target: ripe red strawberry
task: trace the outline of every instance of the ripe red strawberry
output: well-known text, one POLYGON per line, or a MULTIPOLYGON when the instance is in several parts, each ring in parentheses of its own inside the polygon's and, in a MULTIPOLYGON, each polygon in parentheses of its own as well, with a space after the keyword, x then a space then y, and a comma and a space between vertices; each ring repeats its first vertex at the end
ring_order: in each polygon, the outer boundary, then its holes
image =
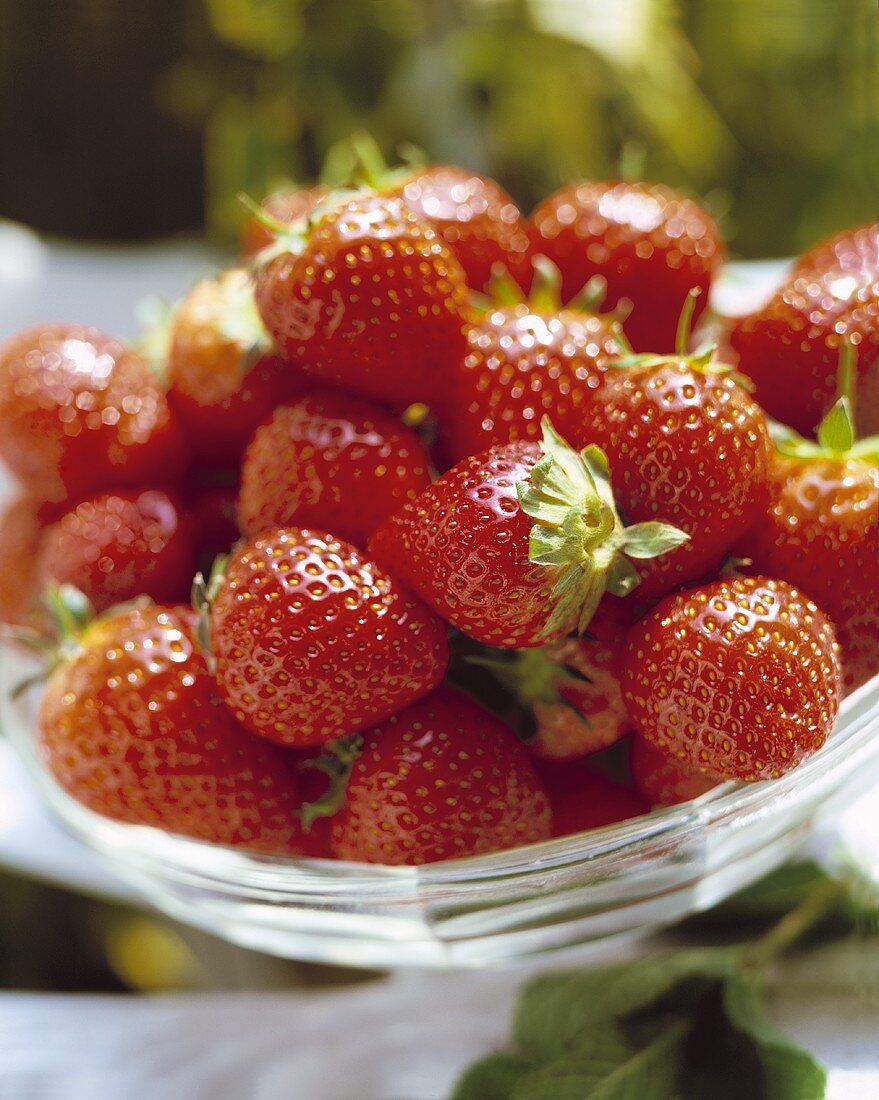
POLYGON ((752 526, 765 507, 772 445, 763 411, 734 378, 711 365, 707 350, 702 356, 636 357, 611 370, 582 415, 581 435, 572 437, 577 444, 596 443, 608 456, 616 500, 630 522, 661 520, 685 531, 690 540, 672 552, 644 565, 639 592, 645 599, 660 595, 712 573, 734 544, 752 526))
POLYGON ((415 171, 399 188, 399 193, 408 208, 440 235, 463 268, 467 285, 481 291, 488 285, 494 265, 503 264, 520 285, 527 286, 531 277, 531 245, 524 217, 507 192, 492 179, 455 166, 431 165, 415 171))
POLYGON ((444 395, 452 368, 463 352, 464 338, 461 330, 466 307, 466 290, 462 269, 435 231, 418 220, 398 197, 364 194, 329 208, 300 232, 281 237, 257 273, 257 303, 266 327, 283 355, 315 377, 398 406, 420 401, 431 404, 444 395))
POLYGON ((238 509, 242 529, 248 537, 277 526, 309 526, 328 530, 361 547, 374 529, 409 501, 413 501, 430 484, 429 457, 418 435, 390 413, 367 400, 321 389, 305 396, 296 403, 276 409, 271 419, 257 430, 248 447, 243 461, 238 509))
POLYGON ((740 542, 740 552, 752 560, 752 570, 783 578, 805 590, 833 621, 840 642, 845 686, 849 692, 879 673, 879 436, 855 442, 848 401, 844 398, 822 423, 817 444, 794 438, 785 439, 771 469, 769 506, 751 533, 740 542))
POLYGON ((468 351, 455 370, 451 392, 445 403, 437 445, 445 467, 496 444, 523 439, 540 440, 542 415, 550 415, 560 432, 569 439, 578 433, 583 410, 602 383, 606 372, 601 358, 622 354, 622 345, 613 337, 612 318, 586 311, 576 299, 564 310, 558 292, 559 270, 543 258, 535 260, 535 280, 528 303, 509 280, 492 284, 498 302, 465 327, 468 351))
POLYGON ((653 556, 677 545, 686 536, 660 523, 624 529, 613 504, 604 456, 594 447, 577 456, 560 438, 545 417, 543 443, 521 441, 493 448, 460 462, 378 530, 369 542, 371 552, 453 626, 476 641, 502 648, 524 649, 562 638, 576 628, 584 630, 605 591, 624 596, 638 583, 638 575, 626 555, 637 559, 653 556))
POLYGON ((528 286, 531 276, 531 245, 526 221, 508 193, 494 180, 458 166, 425 164, 411 160, 399 168, 389 168, 378 146, 370 135, 361 133, 352 137, 351 144, 356 166, 353 173, 353 182, 402 199, 407 208, 422 222, 435 230, 460 263, 469 287, 482 291, 487 285, 495 265, 503 265, 520 285, 528 286))
POLYGON ((729 779, 754 780, 775 778, 789 771, 822 746, 833 728, 841 693, 840 663, 833 628, 822 612, 797 589, 783 581, 758 577, 720 581, 667 597, 630 631, 621 677, 623 692, 634 726, 654 746, 686 766, 729 779))
POLYGON ((266 197, 260 205, 263 219, 250 215, 245 222, 242 232, 241 245, 242 258, 252 259, 261 251, 275 242, 277 236, 270 227, 272 222, 288 226, 309 216, 326 198, 329 190, 325 187, 317 186, 306 188, 297 188, 292 186, 274 192, 266 197))
POLYGON ((305 377, 275 353, 255 306, 251 279, 245 270, 232 269, 198 283, 174 312, 170 324, 167 367, 168 399, 187 436, 192 453, 201 463, 230 465, 236 463, 254 430, 280 404, 306 391, 305 377))
POLYGON ((619 684, 619 667, 627 631, 633 620, 631 602, 605 596, 588 627, 588 636, 580 638, 566 638, 543 647, 470 658, 471 663, 488 668, 524 709, 525 726, 520 730, 533 757, 551 761, 571 761, 602 750, 619 741, 631 727, 619 684))
POLYGON ((143 361, 118 341, 91 327, 55 324, 26 330, 0 344, 0 455, 27 486, 47 500, 78 499, 103 487, 174 480, 185 463, 184 447, 166 401, 143 361))
POLYGON ((10 501, 0 516, 0 623, 18 627, 33 626, 35 616, 39 616, 39 593, 37 561, 43 529, 39 516, 40 502, 24 494, 10 501))
POLYGON ((539 778, 549 798, 552 814, 552 836, 567 836, 613 824, 648 813, 650 804, 638 794, 605 776, 587 760, 557 762, 541 761, 534 765, 539 778))
POLYGON ((295 773, 284 752, 246 733, 216 698, 213 681, 195 637, 195 616, 189 608, 148 606, 97 620, 85 628, 72 657, 62 661, 51 675, 39 712, 40 749, 48 770, 68 793, 96 813, 121 821, 151 826, 203 840, 266 852, 295 855, 302 851, 295 773))
POLYGON ((770 415, 804 434, 811 434, 834 400, 839 349, 846 341, 859 349, 857 397, 864 434, 879 433, 879 222, 846 231, 818 245, 799 259, 788 279, 763 308, 735 322, 729 340, 739 359, 739 368, 755 381, 757 398, 770 415))
POLYGON ((332 843, 337 858, 382 864, 420 864, 500 850, 547 839, 550 834, 550 807, 523 746, 505 725, 466 696, 443 688, 395 715, 365 735, 363 749, 349 776, 344 807, 332 820, 332 843))
POLYGON ((629 764, 632 781, 636 791, 646 802, 648 806, 670 806, 689 801, 700 796, 715 787, 722 780, 687 766, 675 757, 656 747, 648 740, 635 732, 630 741, 629 764))
POLYGON ((708 213, 696 203, 664 187, 646 183, 590 182, 566 187, 541 202, 531 217, 533 249, 549 257, 562 270, 564 298, 572 296, 593 276, 602 275, 608 286, 607 306, 612 309, 625 297, 634 305, 626 324, 626 334, 637 351, 670 352, 675 348, 675 323, 692 288, 702 290, 700 309, 706 305, 710 283, 724 260, 724 246, 718 227, 708 213))
POLYGON ((290 746, 305 747, 348 736, 382 720, 429 692, 442 680, 449 659, 444 625, 379 567, 352 546, 328 534, 294 528, 269 530, 231 556, 211 606, 210 625, 220 693, 242 723, 259 735, 290 746))
POLYGON ((39 559, 39 572, 42 583, 71 584, 85 594, 95 609, 101 611, 144 594, 159 602, 181 600, 187 597, 195 567, 195 528, 177 497, 159 489, 109 492, 81 502, 46 531, 39 559))

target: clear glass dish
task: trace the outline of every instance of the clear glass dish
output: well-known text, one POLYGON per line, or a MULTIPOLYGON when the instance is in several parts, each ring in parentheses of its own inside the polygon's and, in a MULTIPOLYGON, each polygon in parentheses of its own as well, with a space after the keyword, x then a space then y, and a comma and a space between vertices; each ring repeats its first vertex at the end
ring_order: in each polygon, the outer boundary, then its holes
POLYGON ((845 700, 834 735, 824 749, 782 780, 746 785, 727 783, 692 802, 620 824, 511 851, 418 867, 384 867, 323 860, 258 856, 105 819, 77 804, 56 785, 39 763, 34 736, 37 691, 11 702, 8 688, 27 674, 29 657, 6 648, 0 661, 0 725, 13 742, 47 803, 63 824, 158 910, 238 944, 281 956, 365 967, 445 967, 482 966, 655 929, 713 905, 776 866, 797 849, 818 816, 830 813, 879 777, 879 676, 845 700))

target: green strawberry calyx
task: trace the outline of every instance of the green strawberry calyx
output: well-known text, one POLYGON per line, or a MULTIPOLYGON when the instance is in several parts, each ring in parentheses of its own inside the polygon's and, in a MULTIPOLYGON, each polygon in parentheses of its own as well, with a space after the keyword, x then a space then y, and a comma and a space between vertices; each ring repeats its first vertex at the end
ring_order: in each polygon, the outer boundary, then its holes
POLYGON ((300 809, 300 816, 303 828, 307 833, 318 818, 335 815, 344 805, 348 781, 354 765, 362 753, 363 745, 363 737, 359 733, 352 736, 331 741, 324 746, 325 752, 304 762, 304 766, 320 771, 328 777, 328 785, 321 798, 313 802, 303 804, 300 809))
POLYGON ((619 596, 628 595, 641 581, 632 560, 652 559, 683 544, 690 536, 670 524, 652 521, 625 527, 615 505, 606 455, 594 444, 577 454, 553 427, 548 417, 542 419, 544 457, 533 467, 530 478, 517 485, 520 509, 534 521, 529 540, 529 559, 535 566, 555 569, 556 577, 552 592, 553 606, 542 634, 549 640, 572 628, 583 634, 606 591, 619 596))
POLYGON ((210 612, 212 605, 224 582, 229 558, 229 554, 220 554, 214 559, 207 579, 201 571, 194 578, 191 591, 191 604, 197 615, 196 640, 204 653, 211 672, 215 672, 212 648, 210 612))
POLYGON ((330 215, 346 202, 364 193, 364 188, 343 187, 330 191, 308 215, 289 223, 272 217, 250 196, 241 191, 237 196, 238 200, 257 222, 273 235, 274 240, 254 256, 251 262, 252 269, 261 269, 279 256, 289 254, 299 256, 304 252, 313 229, 324 217, 330 215))
POLYGON ((844 461, 851 460, 879 466, 879 435, 859 439, 857 434, 855 398, 856 350, 849 342, 841 346, 837 380, 837 399, 818 427, 816 440, 806 439, 787 426, 776 423, 769 425, 778 452, 788 457, 807 460, 818 458, 834 458, 844 461))
MULTIPOLYGON (((599 314, 607 289, 606 279, 599 275, 593 276, 569 302, 562 304, 562 275, 557 265, 546 256, 540 254, 533 257, 532 264, 534 271, 530 292, 526 294, 502 262, 497 262, 493 266, 487 294, 472 292, 470 296, 471 306, 477 314, 483 315, 493 310, 526 306, 534 313, 554 315, 564 312, 599 314)), ((606 315, 608 322, 622 325, 632 308, 631 301, 622 298, 613 311, 606 315)))

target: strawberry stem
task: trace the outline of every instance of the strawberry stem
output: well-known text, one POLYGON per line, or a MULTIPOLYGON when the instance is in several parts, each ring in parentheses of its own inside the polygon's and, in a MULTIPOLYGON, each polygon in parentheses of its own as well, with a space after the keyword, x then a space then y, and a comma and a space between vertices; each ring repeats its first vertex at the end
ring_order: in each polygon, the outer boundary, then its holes
POLYGON ((238 202, 265 228, 274 235, 280 236, 288 232, 291 226, 272 217, 249 195, 240 191, 237 195, 238 202))
POLYGON ((315 820, 327 816, 332 816, 340 810, 344 804, 348 780, 354 765, 361 754, 363 746, 363 738, 360 734, 329 742, 324 746, 328 753, 305 761, 305 766, 321 771, 330 778, 326 790, 319 800, 309 803, 304 803, 299 810, 304 831, 309 832, 315 820))
POLYGON ((534 277, 528 301, 529 306, 536 312, 554 313, 561 310, 561 295, 562 277, 559 268, 544 255, 538 255, 533 258, 534 277))
POLYGON ((679 318, 676 333, 675 351, 681 357, 686 357, 689 347, 694 313, 697 300, 702 292, 701 288, 694 287, 689 290, 679 318))

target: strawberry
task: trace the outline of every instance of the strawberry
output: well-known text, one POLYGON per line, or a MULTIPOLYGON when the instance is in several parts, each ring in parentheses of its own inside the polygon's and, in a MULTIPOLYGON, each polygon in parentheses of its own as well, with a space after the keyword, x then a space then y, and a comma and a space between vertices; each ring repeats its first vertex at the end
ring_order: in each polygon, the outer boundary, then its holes
POLYGON ((266 197, 260 205, 262 217, 250 215, 244 223, 241 240, 241 254, 244 259, 252 259, 262 250, 272 245, 277 238, 271 227, 272 222, 287 226, 308 218, 327 197, 328 188, 320 186, 297 188, 291 186, 274 192, 266 197))
POLYGON ((675 348, 675 322, 692 288, 703 290, 700 306, 704 308, 711 283, 724 259, 724 246, 718 227, 708 213, 696 203, 664 187, 646 183, 590 182, 563 188, 540 203, 531 216, 533 248, 556 263, 563 274, 563 297, 571 297, 595 274, 605 278, 608 290, 607 306, 614 309, 623 297, 634 305, 625 326, 627 336, 637 351, 670 352, 675 348))
POLYGON ((650 741, 636 733, 632 735, 629 747, 629 765, 632 781, 636 790, 649 806, 671 806, 692 800, 712 789, 722 780, 687 766, 677 758, 654 746, 650 741))
POLYGON ((629 730, 630 723, 619 684, 619 664, 626 633, 633 620, 629 602, 605 596, 589 624, 587 637, 567 638, 544 647, 505 652, 496 656, 472 656, 469 662, 489 669, 524 709, 525 721, 521 731, 533 757, 553 761, 570 761, 602 750, 619 741, 629 730))
POLYGON ((442 679, 448 663, 448 645, 443 624, 378 566, 352 546, 328 534, 292 528, 270 530, 247 544, 228 559, 223 580, 213 579, 211 586, 210 634, 216 662, 219 691, 240 722, 259 735, 290 746, 305 747, 348 736, 381 721, 433 689, 442 679))
POLYGON ((846 690, 852 690, 879 673, 879 436, 855 441, 850 398, 843 396, 819 428, 817 444, 794 436, 784 436, 771 470, 769 506, 750 534, 739 542, 740 552, 751 559, 753 571, 781 577, 805 590, 834 622, 840 643, 846 690))
POLYGON ((75 500, 105 487, 174 480, 185 464, 184 446, 166 401, 142 359, 113 338, 91 327, 55 324, 29 329, 0 343, 0 455, 27 486, 48 501, 75 500))
POLYGON ((257 302, 262 318, 282 355, 317 378, 398 406, 420 401, 430 404, 443 397, 451 370, 463 351, 462 325, 467 304, 463 271, 435 231, 418 220, 398 197, 364 194, 327 207, 307 225, 280 237, 256 273, 257 302))
POLYGON ((257 430, 246 451, 242 469, 238 512, 244 534, 251 536, 272 527, 300 525, 324 528, 361 547, 374 529, 406 503, 414 500, 430 484, 429 457, 418 435, 390 413, 366 400, 327 390, 309 393, 296 403, 278 408, 270 420, 257 430))
POLYGON ((466 696, 441 688, 365 734, 362 752, 351 770, 343 808, 332 820, 332 845, 337 858, 382 864, 420 864, 500 850, 547 839, 550 834, 550 809, 524 748, 505 725, 466 696))
POLYGON ((175 496, 157 488, 107 493, 81 502, 45 531, 39 561, 39 573, 43 583, 71 584, 84 593, 96 610, 100 611, 143 594, 159 602, 186 599, 195 567, 195 530, 191 519, 175 496))
POLYGON ((454 627, 482 644, 515 649, 537 646, 563 637, 576 627, 584 631, 605 590, 624 596, 638 583, 638 574, 627 557, 648 558, 679 544, 687 536, 660 523, 624 528, 614 507, 604 455, 595 447, 574 454, 545 417, 543 443, 523 441, 497 446, 460 462, 375 532, 369 543, 370 551, 454 627))
POLYGON ((40 502, 23 493, 11 501, 0 514, 0 624, 20 627, 33 625, 35 616, 39 613, 37 558, 44 529, 39 517, 40 502))
POLYGON ((859 349, 857 397, 861 415, 861 427, 865 434, 879 433, 879 222, 846 231, 818 245, 799 259, 787 280, 763 308, 735 322, 729 340, 738 357, 739 369, 754 380, 758 399, 770 415, 804 434, 811 434, 834 401, 839 347, 848 342, 859 349))
POLYGON ((296 855, 302 851, 294 770, 281 750, 247 734, 216 698, 213 681, 195 637, 195 616, 189 608, 149 606, 109 615, 88 625, 72 649, 51 674, 38 714, 40 749, 48 770, 67 792, 90 809, 115 820, 151 826, 198 839, 272 853, 296 855))
POLYGON ((539 778, 549 798, 552 814, 552 836, 568 836, 613 824, 648 813, 651 806, 641 796, 602 774, 591 762, 581 761, 538 761, 535 766, 539 778))
POLYGON ((601 385, 606 372, 600 358, 622 354, 622 346, 614 337, 611 319, 592 312, 585 299, 576 299, 564 310, 559 296, 559 269, 540 256, 534 261, 535 277, 528 303, 511 280, 494 278, 492 288, 496 303, 465 327, 468 349, 453 375, 451 394, 444 404, 438 443, 444 467, 496 444, 522 439, 539 440, 541 415, 548 414, 564 436, 577 434, 583 409, 601 385))
POLYGON ((233 269, 197 283, 174 312, 170 322, 167 368, 168 400, 187 435, 193 455, 202 463, 229 465, 237 462, 254 429, 284 400, 297 396, 307 388, 303 375, 276 355, 256 310, 250 278, 246 271, 233 269))
POLYGON ((667 597, 630 631, 621 676, 624 698, 635 728, 657 748, 686 766, 727 779, 755 780, 775 778, 791 770, 822 746, 833 728, 842 691, 838 650, 833 627, 821 611, 802 592, 783 581, 759 577, 724 580, 667 597))
POLYGON ((442 238, 462 267, 468 286, 480 292, 486 287, 496 265, 505 267, 519 284, 527 287, 531 276, 531 244, 525 219, 508 193, 494 180, 458 166, 423 164, 418 150, 409 150, 416 159, 394 169, 389 169, 378 146, 369 134, 358 133, 351 138, 352 152, 356 164, 353 182, 402 199, 407 209, 442 238))
POLYGON ((217 484, 196 487, 188 495, 188 502, 196 533, 198 563, 208 573, 217 555, 228 553, 231 547, 243 535, 238 526, 237 509, 238 488, 233 484, 229 485, 217 484))
POLYGON ((714 365, 710 348, 695 356, 685 356, 687 311, 682 316, 678 353, 672 356, 637 356, 619 360, 583 411, 580 433, 572 438, 579 445, 595 443, 606 452, 612 472, 612 486, 620 508, 632 523, 658 519, 682 529, 690 537, 684 545, 643 567, 640 596, 653 598, 713 572, 738 538, 751 528, 766 504, 772 445, 763 411, 723 366, 714 365))

